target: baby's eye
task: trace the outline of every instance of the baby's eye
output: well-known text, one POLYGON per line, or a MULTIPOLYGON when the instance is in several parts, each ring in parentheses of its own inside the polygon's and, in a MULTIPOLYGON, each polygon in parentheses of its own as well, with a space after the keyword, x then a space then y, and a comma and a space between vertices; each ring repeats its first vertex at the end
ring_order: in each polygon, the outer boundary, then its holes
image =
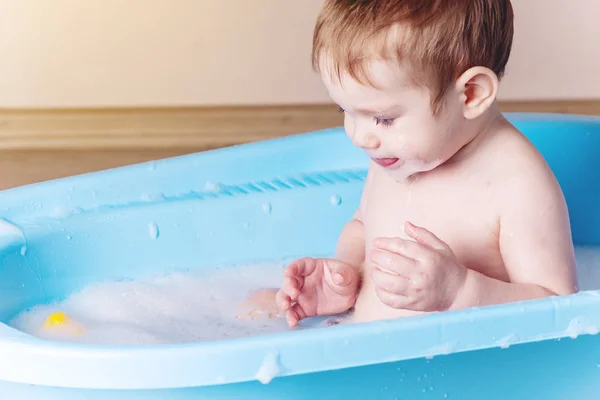
POLYGON ((389 126, 392 125, 395 119, 393 118, 379 118, 375 117, 375 119, 376 125, 377 125, 381 124, 385 126, 389 126))
POLYGON ((338 107, 338 111, 341 113, 344 113, 345 111, 342 107, 338 107))

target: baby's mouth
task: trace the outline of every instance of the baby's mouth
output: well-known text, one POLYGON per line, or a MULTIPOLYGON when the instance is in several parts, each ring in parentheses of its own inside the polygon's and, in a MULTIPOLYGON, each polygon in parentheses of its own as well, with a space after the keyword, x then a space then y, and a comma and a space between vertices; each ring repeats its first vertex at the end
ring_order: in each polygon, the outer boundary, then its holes
POLYGON ((373 161, 377 164, 385 168, 390 168, 395 165, 400 164, 399 162, 399 158, 372 158, 373 161))

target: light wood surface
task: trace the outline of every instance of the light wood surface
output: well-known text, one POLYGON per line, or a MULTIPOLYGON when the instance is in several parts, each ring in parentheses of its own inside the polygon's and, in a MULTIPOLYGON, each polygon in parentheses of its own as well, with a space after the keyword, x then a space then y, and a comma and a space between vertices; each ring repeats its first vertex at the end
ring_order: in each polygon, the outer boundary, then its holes
MULTIPOLYGON (((250 142, 336 126, 342 124, 342 117, 335 106, 328 105, 291 106, 127 109, 73 110, 0 110, 0 190, 16 186, 147 161, 159 159, 242 143, 250 142)), ((578 101, 511 102, 501 104, 503 111, 545 112, 600 115, 600 100, 578 101)))
POLYGON ((205 149, 220 147, 331 127, 342 123, 342 116, 336 107, 329 105, 297 105, 293 106, 265 106, 165 108, 123 109, 34 110, 0 110, 0 149, 144 149, 184 149, 188 148, 205 149))
MULTIPOLYGON (((146 149, 207 149, 261 140, 336 126, 342 124, 342 116, 335 105, 323 104, 319 105, 302 105, 170 108, 119 109, 0 110, 0 150, 103 149, 135 150, 146 149)), ((506 102, 500 104, 504 111, 520 111, 589 114, 600 114, 600 99, 583 101, 506 102)))
POLYGON ((173 150, 165 149, 163 150, 30 150, 0 150, 0 190, 22 185, 91 172, 148 161, 160 159, 194 152, 194 149, 184 150, 185 149, 173 150))

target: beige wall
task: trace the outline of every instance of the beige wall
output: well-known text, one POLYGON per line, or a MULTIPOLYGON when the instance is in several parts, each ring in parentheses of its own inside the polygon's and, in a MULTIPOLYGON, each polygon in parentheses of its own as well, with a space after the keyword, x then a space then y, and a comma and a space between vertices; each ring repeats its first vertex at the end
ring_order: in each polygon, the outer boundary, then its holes
MULTIPOLYGON (((317 77, 311 70, 309 58, 312 28, 322 0, 84 0, 1 0, 0 5, 0 107, 28 107, 252 104, 271 103, 316 103, 329 101, 317 77)), ((599 0, 513 0, 516 11, 516 35, 513 56, 501 94, 502 99, 600 98, 600 24, 596 21, 600 11, 599 0)))

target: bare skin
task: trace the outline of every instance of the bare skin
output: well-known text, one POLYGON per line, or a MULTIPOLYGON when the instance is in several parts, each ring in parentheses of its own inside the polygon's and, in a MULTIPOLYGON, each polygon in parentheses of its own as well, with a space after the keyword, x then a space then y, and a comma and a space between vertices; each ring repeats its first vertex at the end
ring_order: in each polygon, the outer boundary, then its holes
POLYGON ((374 62, 370 69, 378 87, 364 86, 346 75, 341 82, 331 78, 324 64, 322 77, 332 98, 345 110, 345 130, 356 146, 362 148, 372 159, 359 209, 341 233, 334 259, 300 259, 291 264, 286 271, 282 286, 275 295, 277 305, 285 314, 289 325, 293 327, 306 317, 340 314, 354 306, 352 322, 361 322, 402 317, 427 313, 576 293, 575 261, 567 209, 561 189, 545 161, 529 141, 501 115, 496 103, 498 81, 492 71, 477 67, 465 72, 445 96, 443 112, 433 114, 427 89, 410 86, 407 69, 384 62, 374 62))

